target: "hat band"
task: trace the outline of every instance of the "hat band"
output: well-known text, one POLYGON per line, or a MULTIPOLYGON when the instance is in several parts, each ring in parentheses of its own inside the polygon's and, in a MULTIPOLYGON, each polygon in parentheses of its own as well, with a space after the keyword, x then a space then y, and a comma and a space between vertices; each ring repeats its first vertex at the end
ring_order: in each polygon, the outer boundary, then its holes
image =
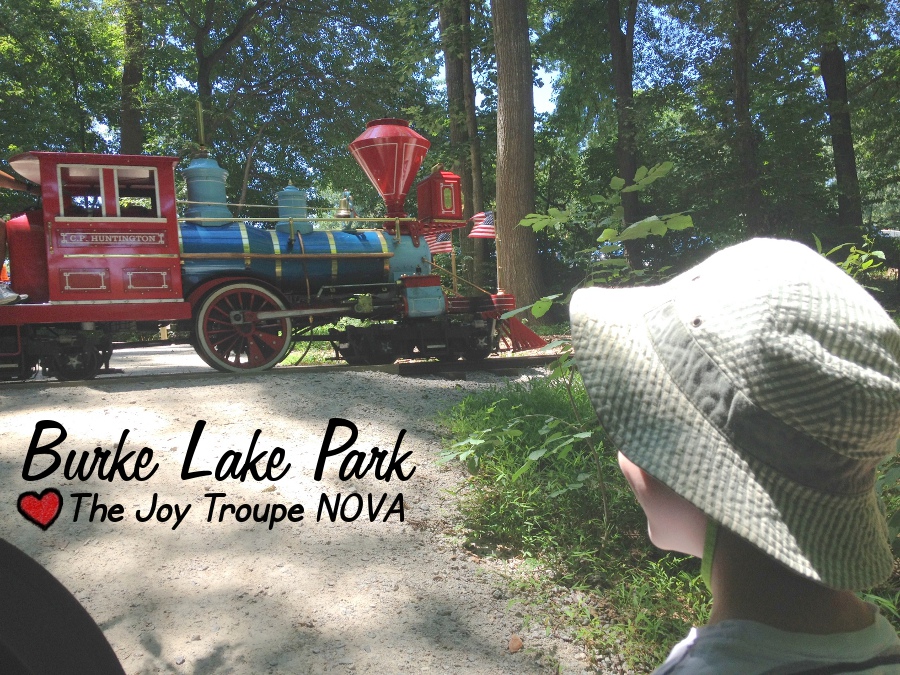
POLYGON ((694 337, 677 316, 673 300, 645 314, 646 324, 656 352, 664 364, 671 378, 691 403, 736 449, 763 463, 794 482, 813 489, 834 494, 856 495, 873 488, 874 466, 837 453, 804 433, 795 429, 753 403, 730 379, 696 341, 694 337))

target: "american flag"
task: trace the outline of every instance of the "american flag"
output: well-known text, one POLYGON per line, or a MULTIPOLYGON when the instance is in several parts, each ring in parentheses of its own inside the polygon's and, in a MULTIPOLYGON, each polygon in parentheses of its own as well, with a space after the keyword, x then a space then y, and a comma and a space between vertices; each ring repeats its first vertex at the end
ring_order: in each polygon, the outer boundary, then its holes
POLYGON ((491 210, 486 212, 481 212, 469 219, 473 226, 468 236, 470 238, 496 238, 494 215, 491 210))
POLYGON ((428 245, 432 255, 440 253, 449 253, 453 251, 453 246, 450 232, 442 232, 434 234, 425 234, 424 237, 428 245))

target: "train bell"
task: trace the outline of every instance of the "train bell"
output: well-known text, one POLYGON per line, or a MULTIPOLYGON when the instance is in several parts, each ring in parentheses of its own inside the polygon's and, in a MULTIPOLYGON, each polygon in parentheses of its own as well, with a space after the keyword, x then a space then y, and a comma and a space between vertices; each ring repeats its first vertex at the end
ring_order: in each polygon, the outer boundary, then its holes
POLYGON ((352 195, 349 190, 344 190, 340 199, 338 207, 335 212, 334 217, 339 218, 346 218, 357 217, 352 195))
POLYGON ((352 209, 351 211, 348 198, 342 196, 338 207, 335 211, 334 216, 336 218, 351 218, 353 215, 352 209))

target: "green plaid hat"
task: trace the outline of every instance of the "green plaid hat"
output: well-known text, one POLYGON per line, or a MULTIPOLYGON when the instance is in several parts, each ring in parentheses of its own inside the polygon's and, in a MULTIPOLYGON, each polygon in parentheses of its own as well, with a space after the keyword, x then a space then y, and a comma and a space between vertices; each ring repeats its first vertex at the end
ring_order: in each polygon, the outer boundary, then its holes
POLYGON ((757 239, 720 251, 690 270, 657 287, 579 290, 570 307, 576 359, 594 407, 609 436, 625 456, 705 512, 708 516, 796 572, 833 588, 859 590, 887 578, 893 567, 884 512, 874 490, 874 467, 894 450, 900 430, 900 331, 875 300, 835 265, 797 242, 757 239))

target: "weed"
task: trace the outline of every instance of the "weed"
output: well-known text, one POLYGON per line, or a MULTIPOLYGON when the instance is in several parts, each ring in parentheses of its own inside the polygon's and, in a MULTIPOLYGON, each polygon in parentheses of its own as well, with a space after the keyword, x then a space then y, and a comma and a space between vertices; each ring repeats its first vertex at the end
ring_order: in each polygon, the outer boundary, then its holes
POLYGON ((545 453, 531 459, 558 427, 548 427, 548 420, 572 417, 573 402, 582 419, 593 419, 593 413, 582 383, 576 375, 569 387, 565 379, 540 379, 470 396, 446 413, 442 420, 453 436, 469 446, 453 445, 445 451, 445 459, 462 455, 466 448, 478 449, 479 464, 461 504, 470 547, 499 553, 510 552, 532 562, 535 570, 517 581, 516 591, 543 605, 546 598, 555 597, 553 615, 539 620, 574 627, 575 635, 595 652, 622 655, 636 668, 660 663, 672 645, 685 635, 689 626, 703 623, 708 613, 709 596, 698 580, 698 561, 660 554, 645 537, 646 521, 618 467, 614 452, 607 448, 599 431, 591 435, 592 448, 573 442, 565 452, 545 453), (558 601, 559 583, 578 590, 574 600, 558 601), (600 482, 605 484, 609 518, 605 518, 600 482))
POLYGON ((293 345, 292 349, 285 357, 280 365, 286 366, 317 363, 325 363, 334 358, 334 350, 328 342, 312 342, 307 352, 307 346, 310 343, 298 342, 293 345))

